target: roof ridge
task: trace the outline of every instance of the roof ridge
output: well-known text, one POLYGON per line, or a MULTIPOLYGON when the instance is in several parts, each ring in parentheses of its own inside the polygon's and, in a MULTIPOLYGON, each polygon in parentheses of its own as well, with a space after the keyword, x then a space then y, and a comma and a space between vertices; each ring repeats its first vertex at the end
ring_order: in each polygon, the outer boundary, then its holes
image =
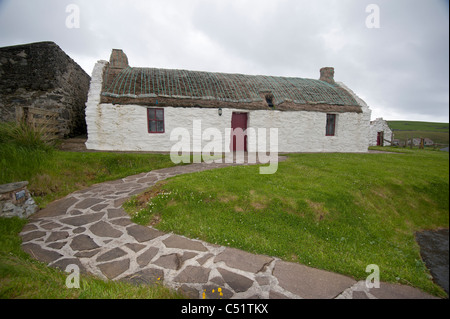
POLYGON ((104 73, 104 84, 102 92, 102 96, 116 103, 122 98, 134 99, 134 103, 152 104, 156 103, 156 98, 160 101, 170 99, 174 106, 194 103, 196 105, 215 102, 220 103, 247 104, 259 104, 254 108, 267 108, 268 96, 272 106, 276 107, 286 104, 291 104, 290 109, 296 109, 295 105, 306 105, 315 106, 319 105, 359 107, 358 101, 346 90, 337 83, 331 83, 320 80, 296 77, 265 75, 253 75, 238 73, 214 72, 179 69, 171 69, 151 67, 127 67, 121 68, 106 66, 104 73), (186 100, 191 102, 180 102, 186 100))

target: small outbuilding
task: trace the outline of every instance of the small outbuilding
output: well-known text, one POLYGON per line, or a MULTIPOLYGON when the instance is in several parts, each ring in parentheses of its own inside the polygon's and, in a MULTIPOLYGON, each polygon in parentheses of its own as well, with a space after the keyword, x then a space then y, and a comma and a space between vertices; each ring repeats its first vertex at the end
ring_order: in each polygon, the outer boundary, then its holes
POLYGON ((424 146, 433 146, 434 144, 433 140, 429 139, 430 138, 425 138, 424 141, 424 146))
POLYGON ((378 118, 375 120, 370 122, 370 134, 369 138, 370 142, 370 146, 389 146, 393 143, 392 138, 393 138, 392 131, 389 126, 387 122, 382 118, 378 118))
MULTIPOLYGON (((420 146, 423 139, 423 146, 433 146, 434 144, 434 143, 431 139, 427 138, 413 138, 412 141, 413 146, 420 146)), ((407 144, 411 145, 411 139, 408 139, 407 142, 407 144)))
POLYGON ((369 126, 371 111, 365 102, 346 86, 334 80, 334 68, 328 67, 320 69, 320 79, 314 79, 274 76, 234 74, 142 67, 130 67, 127 56, 122 50, 114 49, 109 61, 98 61, 93 70, 86 108, 86 119, 88 136, 87 149, 127 151, 154 151, 169 152, 178 141, 175 132, 185 132, 192 138, 191 147, 192 152, 200 152, 213 138, 217 141, 213 149, 225 153, 238 150, 254 152, 258 149, 260 140, 275 143, 279 152, 367 152, 369 144, 369 126), (236 132, 242 132, 244 144, 239 147, 234 143, 236 132), (269 129, 277 129, 277 140, 271 139, 269 129), (268 134, 261 137, 261 131, 268 134), (211 134, 218 131, 223 134, 211 134))

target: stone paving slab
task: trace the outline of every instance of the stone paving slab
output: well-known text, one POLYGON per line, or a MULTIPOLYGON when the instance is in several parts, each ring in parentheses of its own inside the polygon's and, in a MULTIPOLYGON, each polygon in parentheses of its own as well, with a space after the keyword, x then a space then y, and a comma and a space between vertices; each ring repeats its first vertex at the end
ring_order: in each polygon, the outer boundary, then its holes
POLYGON ((337 296, 346 289, 356 284, 356 281, 348 277, 341 275, 305 266, 300 264, 277 261, 274 270, 273 274, 277 279, 281 287, 292 293, 307 299, 330 299, 337 296))
POLYGON ((223 261, 228 266, 232 268, 236 268, 245 271, 256 273, 263 269, 265 265, 273 261, 273 258, 267 256, 259 255, 252 254, 247 252, 232 248, 227 248, 214 259, 215 263, 223 261))
POLYGON ((398 284, 393 284, 381 282, 379 288, 367 288, 365 281, 360 281, 351 287, 343 291, 336 299, 440 299, 412 287, 398 284))
POLYGON ((132 195, 154 185, 159 181, 175 175, 228 166, 236 164, 211 164, 201 163, 162 169, 127 177, 116 181, 101 183, 73 193, 64 198, 49 204, 46 208, 31 216, 28 223, 21 232, 23 250, 35 258, 50 265, 64 270, 68 264, 77 264, 83 273, 90 273, 104 279, 127 281, 136 284, 152 284, 159 282, 183 292, 191 298, 263 298, 380 298, 427 298, 431 296, 411 287, 383 283, 379 290, 364 290, 361 283, 351 278, 298 264, 285 262, 275 257, 256 255, 236 249, 215 245, 132 223, 129 216, 120 206, 132 195))
POLYGON ((38 260, 46 263, 50 263, 61 258, 62 256, 61 254, 57 252, 52 250, 44 249, 38 244, 32 243, 26 243, 22 245, 22 247, 25 252, 29 254, 33 257, 38 260))
POLYGON ((171 248, 185 249, 192 250, 201 251, 205 251, 207 250, 205 246, 201 243, 197 241, 190 240, 181 236, 173 235, 163 241, 166 247, 171 248))
POLYGON ((139 225, 134 225, 127 227, 127 233, 131 236, 135 238, 140 243, 149 241, 156 238, 157 237, 164 235, 164 233, 152 228, 147 227, 139 225))
POLYGON ((33 218, 40 217, 49 217, 65 215, 67 213, 67 209, 73 205, 73 204, 78 202, 77 198, 71 197, 65 197, 65 198, 55 201, 49 204, 43 209, 33 215, 33 218))

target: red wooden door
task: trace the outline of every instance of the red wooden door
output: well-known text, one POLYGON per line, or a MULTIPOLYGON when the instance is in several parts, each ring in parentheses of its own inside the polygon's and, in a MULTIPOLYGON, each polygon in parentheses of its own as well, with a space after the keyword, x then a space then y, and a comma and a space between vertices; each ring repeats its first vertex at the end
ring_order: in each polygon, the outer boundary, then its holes
POLYGON ((382 131, 380 132, 378 132, 377 135, 377 146, 384 146, 384 132, 382 131))
POLYGON ((231 141, 232 145, 230 146, 230 150, 235 151, 247 151, 247 136, 246 132, 247 126, 247 113, 242 113, 232 112, 232 119, 231 124, 232 128, 231 137, 231 141), (238 128, 243 129, 239 130, 238 128))

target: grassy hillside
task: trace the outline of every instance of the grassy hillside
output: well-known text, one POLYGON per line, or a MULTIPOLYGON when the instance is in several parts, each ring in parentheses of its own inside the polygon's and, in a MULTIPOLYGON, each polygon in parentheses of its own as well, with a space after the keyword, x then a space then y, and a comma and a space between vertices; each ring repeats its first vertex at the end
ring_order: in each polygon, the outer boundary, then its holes
POLYGON ((410 121, 388 121, 390 128, 394 130, 413 131, 423 131, 440 132, 444 132, 449 133, 449 123, 422 122, 410 121))
POLYGON ((274 175, 259 175, 257 166, 238 166, 177 176, 157 185, 148 192, 153 198, 148 202, 148 195, 133 197, 124 207, 132 215, 135 222, 146 225, 151 224, 158 229, 252 252, 274 256, 290 261, 351 276, 359 280, 366 279, 365 267, 370 264, 376 264, 380 267, 382 280, 415 286, 440 296, 446 296, 430 279, 429 274, 420 256, 414 233, 424 229, 448 228, 449 222, 448 152, 396 149, 402 153, 380 154, 291 154, 287 161, 279 163, 278 170, 274 175))
POLYGON ((449 123, 422 122, 412 121, 387 121, 390 127, 394 133, 394 138, 402 140, 413 138, 429 138, 436 143, 443 144, 449 144, 449 123))

